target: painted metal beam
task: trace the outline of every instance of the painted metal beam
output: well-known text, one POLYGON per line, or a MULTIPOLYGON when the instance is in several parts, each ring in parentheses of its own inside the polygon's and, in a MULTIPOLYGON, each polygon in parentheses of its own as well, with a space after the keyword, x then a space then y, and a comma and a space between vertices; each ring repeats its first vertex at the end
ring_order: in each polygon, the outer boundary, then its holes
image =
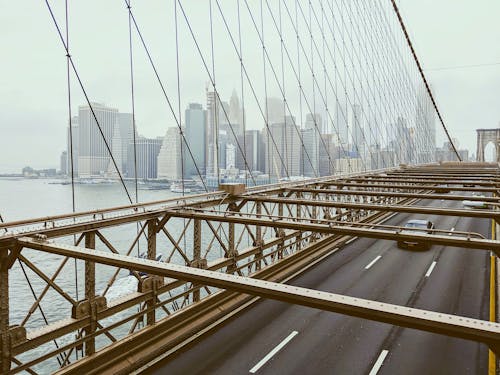
MULTIPOLYGON (((412 190, 435 190, 440 188, 434 185, 400 185, 396 183, 386 184, 359 183, 350 183, 339 181, 334 181, 327 183, 323 183, 323 185, 334 185, 338 187, 359 187, 377 189, 389 189, 412 190)), ((485 192, 483 193, 497 193, 500 189, 495 188, 473 187, 462 187, 450 186, 445 188, 451 191, 485 192)))
POLYGON ((218 222, 234 223, 251 225, 316 232, 322 233, 346 235, 389 240, 400 241, 413 241, 426 242, 432 244, 474 249, 483 250, 490 250, 500 254, 500 241, 491 240, 482 238, 466 237, 461 237, 457 235, 442 235, 422 233, 416 232, 411 234, 407 232, 402 232, 403 227, 394 227, 387 229, 373 229, 376 228, 387 228, 387 226, 379 226, 372 224, 361 226, 358 223, 323 220, 316 220, 312 223, 306 219, 302 221, 296 221, 289 220, 276 216, 270 216, 258 218, 248 215, 235 216, 212 211, 194 210, 172 210, 168 213, 173 217, 199 219, 218 222))
POLYGON ((216 272, 184 266, 99 251, 90 251, 74 246, 34 240, 30 238, 22 238, 17 241, 21 246, 46 252, 118 267, 133 269, 151 274, 178 279, 276 300, 366 319, 470 340, 483 342, 495 348, 500 344, 500 324, 486 321, 385 303, 294 286, 216 272))
POLYGON ((488 219, 500 220, 500 211, 487 210, 457 209, 434 207, 423 207, 417 206, 369 204, 365 203, 354 203, 325 200, 303 199, 291 198, 283 198, 251 196, 243 199, 249 201, 256 201, 272 203, 284 203, 288 204, 330 208, 360 209, 378 211, 403 212, 410 213, 446 216, 485 218, 488 219))
POLYGON ((391 192, 360 190, 329 189, 312 188, 289 188, 285 191, 308 193, 312 193, 336 195, 349 195, 372 196, 377 196, 411 198, 425 199, 446 200, 462 201, 465 200, 491 202, 500 202, 500 197, 484 197, 460 195, 448 194, 411 193, 399 192, 391 192))
POLYGON ((498 187, 500 184, 500 182, 493 182, 489 179, 488 182, 472 180, 454 180, 442 179, 436 176, 433 180, 429 179, 423 179, 407 177, 403 178, 390 178, 386 177, 382 178, 378 177, 359 177, 347 178, 340 180, 347 182, 370 182, 368 183, 377 182, 400 183, 411 183, 418 184, 424 183, 441 184, 458 185, 469 184, 473 184, 480 187, 482 186, 489 187, 498 187))

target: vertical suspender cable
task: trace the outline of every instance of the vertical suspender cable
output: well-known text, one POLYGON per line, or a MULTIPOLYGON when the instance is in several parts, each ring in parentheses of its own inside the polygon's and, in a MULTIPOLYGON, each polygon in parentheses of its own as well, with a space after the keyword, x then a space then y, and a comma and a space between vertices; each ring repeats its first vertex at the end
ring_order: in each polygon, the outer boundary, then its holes
MULTIPOLYGON (((299 102, 299 117, 300 115, 299 123, 302 129, 303 114, 302 95, 301 73, 300 52, 299 46, 298 11, 298 5, 297 0, 295 2, 295 10, 296 32, 297 54, 297 62, 298 80, 299 102)), ((303 155, 305 154, 304 145, 302 145, 301 149, 302 169, 304 171, 305 161, 303 155)), ((291 152, 293 153, 293 149, 291 152)))
POLYGON ((216 87, 215 64, 214 41, 213 26, 212 1, 210 0, 209 3, 210 35, 211 47, 212 69, 213 85, 213 99, 214 101, 213 106, 214 110, 213 119, 214 123, 213 130, 215 132, 215 136, 213 139, 215 151, 213 155, 213 166, 216 170, 217 176, 217 180, 218 184, 220 184, 219 153, 219 99, 217 94, 216 96, 216 87))
MULTIPOLYGON (((242 115, 242 121, 243 147, 243 158, 247 160, 246 134, 246 124, 245 101, 244 92, 243 69, 244 69, 243 64, 242 38, 241 27, 240 2, 240 0, 237 0, 237 7, 238 29, 239 48, 240 70, 241 93, 242 103, 241 107, 242 115)), ((252 169, 256 170, 256 166, 253 162, 250 169, 250 165, 247 165, 247 169, 248 173, 245 174, 245 185, 249 186, 248 185, 248 175, 252 173, 252 169)), ((254 161, 259 160, 256 157, 256 151, 254 148, 252 156, 254 161)))
POLYGON ((181 166, 181 177, 182 195, 185 196, 184 171, 184 164, 183 145, 184 141, 182 126, 181 106, 180 85, 180 76, 179 55, 178 32, 178 20, 177 5, 177 1, 174 2, 175 32, 176 59, 177 86, 178 106, 178 118, 181 125, 179 129, 179 133, 180 135, 179 140, 180 144, 181 166))
MULTIPOLYGON (((271 183, 271 173, 270 173, 273 168, 273 166, 277 168, 276 173, 278 180, 281 176, 280 170, 278 170, 275 162, 271 156, 270 147, 269 137, 273 135, 270 133, 269 124, 269 110, 268 105, 267 82, 266 68, 265 53, 265 46, 263 40, 262 41, 262 57, 263 63, 264 95, 266 108, 265 111, 265 121, 268 126, 267 126, 268 162, 268 171, 269 183, 271 183)), ((262 0, 260 1, 261 19, 261 25, 262 39, 264 38, 264 28, 263 21, 262 4, 262 0)), ((285 151, 285 164, 287 156, 285 151)), ((287 166, 285 166, 285 170, 288 170, 287 166)), ((277 153, 281 153, 280 152, 277 148, 277 153)), ((283 158, 281 158, 282 163, 283 165, 283 158)), ((283 121, 285 122, 285 117, 283 121)))
POLYGON ((133 146, 134 154, 134 171, 135 193, 135 200, 138 204, 138 182, 137 178, 138 170, 137 166, 136 131, 135 108, 134 76, 133 63, 133 54, 132 31, 131 8, 131 0, 127 1, 128 15, 128 19, 129 41, 129 57, 130 73, 131 95, 132 117, 133 146))
MULTIPOLYGON (((135 109, 135 96, 134 83, 133 54, 132 31, 131 8, 131 0, 127 3, 128 15, 128 25, 129 47, 129 55, 130 77, 131 98, 132 114, 132 129, 134 160, 134 176, 135 198, 136 203, 138 203, 138 182, 137 177, 138 173, 137 162, 136 132, 135 109)), ((139 258, 140 252, 140 241, 137 241, 137 255, 139 258)), ((136 222, 136 232, 138 233, 140 230, 140 224, 136 222)), ((127 151, 127 158, 128 156, 128 149, 127 151)))
POLYGON ((75 64, 69 52, 68 47, 62 33, 58 23, 56 19, 51 6, 48 0, 44 0, 46 5, 60 41, 67 54, 69 62, 84 96, 92 115, 105 146, 105 148, 108 152, 110 156, 112 162, 119 175, 120 181, 130 203, 133 203, 132 199, 128 190, 124 182, 123 176, 119 170, 115 159, 112 153, 109 143, 106 139, 104 132, 100 124, 91 102, 75 64))
MULTIPOLYGON (((181 126, 179 129, 180 154, 181 160, 181 176, 182 196, 185 197, 185 181, 184 183, 185 176, 184 153, 184 139, 182 125, 181 105, 180 84, 180 73, 179 54, 178 31, 178 18, 177 1, 174 1, 175 33, 176 59, 177 84, 178 116, 179 122, 181 126)), ((183 236, 183 241, 184 249, 187 249, 187 243, 186 236, 183 236)), ((186 226, 186 218, 183 219, 184 229, 186 226)), ((196 160, 193 161, 196 163, 196 160)))
MULTIPOLYGON (((69 39, 69 22, 68 1, 65 0, 65 28, 66 44, 67 48, 66 52, 67 80, 67 86, 69 129, 69 142, 70 146, 69 148, 70 156, 69 154, 72 194, 72 212, 76 212, 75 197, 74 168, 73 133, 71 103, 71 92, 70 69, 69 39)), ((76 257, 74 261, 75 295, 76 300, 79 300, 78 279, 78 265, 76 257)), ((40 305, 39 308, 46 322, 46 320, 40 305)), ((77 243, 75 235, 73 239, 73 244, 77 243)), ((75 350, 76 359, 78 359, 78 352, 75 350)), ((21 262, 19 262, 24 274, 26 275, 22 266, 21 262)), ((56 346, 57 348, 57 342, 55 341, 56 346)), ((33 288, 32 293, 34 294, 33 288)))

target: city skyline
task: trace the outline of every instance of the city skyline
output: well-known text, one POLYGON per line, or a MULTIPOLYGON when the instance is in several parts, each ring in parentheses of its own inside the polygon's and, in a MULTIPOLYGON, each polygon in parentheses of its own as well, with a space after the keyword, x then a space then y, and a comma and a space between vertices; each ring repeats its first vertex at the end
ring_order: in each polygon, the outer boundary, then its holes
MULTIPOLYGON (((431 106, 424 95, 417 101, 413 118, 407 119, 401 116, 386 125, 380 125, 365 118, 365 112, 361 105, 353 104, 350 108, 337 101, 335 117, 340 123, 325 124, 321 114, 306 113, 304 123, 299 123, 295 117, 287 114, 287 109, 283 100, 271 97, 266 99, 267 125, 259 130, 245 128, 245 109, 241 107, 237 92, 234 88, 228 102, 206 87, 206 108, 200 103, 189 103, 184 111, 182 130, 185 141, 181 141, 180 129, 176 126, 168 127, 165 134, 150 138, 142 136, 136 126, 136 136, 133 136, 132 114, 120 112, 117 108, 105 106, 101 103, 91 103, 93 112, 88 105, 79 105, 78 116, 72 117, 74 176, 80 178, 93 178, 97 177, 116 178, 122 177, 133 178, 137 168, 137 179, 161 179, 176 180, 202 176, 203 179, 240 178, 247 173, 267 175, 273 179, 297 176, 312 177, 334 173, 352 172, 392 166, 398 163, 425 163, 436 157, 453 159, 444 146, 437 149, 433 130, 436 125, 431 106), (93 116, 98 119, 109 149, 105 145, 93 116), (427 134, 430 138, 418 137, 419 133, 427 134), (109 154, 110 150, 114 156, 114 163, 109 154), (392 127, 391 133, 382 133, 392 127)), ((69 141, 70 132, 68 127, 68 148, 60 156, 60 170, 70 174, 69 157, 71 153, 69 141)))

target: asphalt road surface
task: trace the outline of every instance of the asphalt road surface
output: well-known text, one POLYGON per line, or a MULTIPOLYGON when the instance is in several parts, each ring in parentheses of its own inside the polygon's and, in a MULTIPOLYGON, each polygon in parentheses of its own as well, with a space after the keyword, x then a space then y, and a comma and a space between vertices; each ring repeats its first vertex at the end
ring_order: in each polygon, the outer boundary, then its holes
MULTIPOLYGON (((152 369, 152 373, 161 374, 390 374, 487 374, 488 348, 483 344, 346 316, 269 300, 263 300, 240 314, 215 332, 152 369)), ((393 241, 359 238, 292 281, 294 285, 390 303, 487 320, 489 312, 489 253, 485 251, 436 246, 427 251, 400 250, 393 241)), ((390 225, 404 225, 408 220, 419 218, 433 221, 437 229, 478 232, 491 239, 491 221, 484 219, 399 214, 385 222, 390 225)), ((458 201, 423 200, 418 205, 460 208, 462 203, 458 201)))

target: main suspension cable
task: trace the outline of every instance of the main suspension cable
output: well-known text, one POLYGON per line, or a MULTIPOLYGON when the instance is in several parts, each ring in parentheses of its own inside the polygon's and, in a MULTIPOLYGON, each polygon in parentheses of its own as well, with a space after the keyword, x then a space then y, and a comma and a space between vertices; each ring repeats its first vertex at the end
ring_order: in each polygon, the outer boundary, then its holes
POLYGON ((392 5, 395 12, 397 16, 398 20, 416 64, 419 72, 432 103, 440 122, 444 130, 450 144, 459 161, 462 161, 461 157, 456 148, 446 126, 444 122, 433 95, 425 75, 415 51, 412 43, 398 8, 395 0, 391 0, 392 5))

